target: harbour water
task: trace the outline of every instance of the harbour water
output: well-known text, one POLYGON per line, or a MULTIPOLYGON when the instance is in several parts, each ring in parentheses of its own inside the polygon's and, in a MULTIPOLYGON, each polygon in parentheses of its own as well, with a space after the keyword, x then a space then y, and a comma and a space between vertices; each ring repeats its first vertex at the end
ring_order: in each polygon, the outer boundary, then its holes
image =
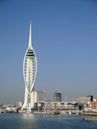
POLYGON ((41 115, 25 114, 21 113, 17 114, 13 113, 12 114, 8 113, 3 113, 5 114, 0 114, 0 129, 97 129, 97 117, 91 117, 87 116, 89 117, 84 116, 84 120, 83 121, 83 116, 73 115, 68 115, 70 116, 66 115, 63 116, 59 115, 41 115))

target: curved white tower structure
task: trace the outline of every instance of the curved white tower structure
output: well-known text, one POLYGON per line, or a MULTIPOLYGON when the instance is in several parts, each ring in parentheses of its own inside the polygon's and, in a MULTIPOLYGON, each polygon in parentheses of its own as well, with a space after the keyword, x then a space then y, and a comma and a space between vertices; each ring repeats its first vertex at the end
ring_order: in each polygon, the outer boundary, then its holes
POLYGON ((24 109, 30 111, 32 110, 30 109, 34 107, 34 94, 33 96, 34 89, 34 85, 36 77, 37 71, 37 62, 35 53, 32 47, 32 43, 31 28, 31 22, 30 24, 29 39, 28 47, 25 54, 23 64, 23 73, 25 85, 25 92, 24 103, 22 109, 22 110, 24 109))

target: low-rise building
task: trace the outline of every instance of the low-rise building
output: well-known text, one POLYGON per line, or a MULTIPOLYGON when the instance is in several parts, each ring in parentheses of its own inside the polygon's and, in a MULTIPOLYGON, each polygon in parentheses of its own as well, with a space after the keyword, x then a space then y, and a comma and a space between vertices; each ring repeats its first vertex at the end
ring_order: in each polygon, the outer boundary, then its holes
POLYGON ((97 109, 97 99, 94 99, 90 104, 92 109, 97 109))
POLYGON ((80 104, 88 104, 88 103, 93 101, 93 96, 90 95, 88 96, 77 97, 75 100, 75 101, 80 104))
POLYGON ((75 110, 76 109, 75 104, 68 102, 45 102, 43 109, 45 112, 50 111, 58 111, 71 110, 75 110))

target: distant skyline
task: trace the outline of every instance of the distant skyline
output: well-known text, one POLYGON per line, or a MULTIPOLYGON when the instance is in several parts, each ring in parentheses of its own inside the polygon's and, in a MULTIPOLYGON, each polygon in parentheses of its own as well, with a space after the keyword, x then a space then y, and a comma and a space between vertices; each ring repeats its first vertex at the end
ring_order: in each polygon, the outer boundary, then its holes
POLYGON ((0 65, 0 103, 16 103, 16 101, 23 100, 24 96, 24 91, 25 87, 23 77, 23 69, 22 71, 24 55, 27 47, 28 46, 29 26, 30 21, 32 21, 32 44, 34 49, 36 53, 38 64, 38 72, 36 81, 35 86, 35 90, 45 90, 48 96, 52 96, 53 92, 57 91, 62 92, 62 96, 68 98, 66 99, 71 99, 78 96, 94 95, 94 97, 97 97, 97 1, 95 0, 27 0, 0 0, 0 60, 1 58, 0 65))

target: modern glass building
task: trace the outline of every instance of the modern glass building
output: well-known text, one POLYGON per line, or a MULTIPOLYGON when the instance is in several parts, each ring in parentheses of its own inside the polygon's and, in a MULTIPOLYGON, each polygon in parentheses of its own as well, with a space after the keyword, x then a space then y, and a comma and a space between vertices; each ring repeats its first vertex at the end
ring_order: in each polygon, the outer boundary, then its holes
POLYGON ((55 92, 53 96, 53 101, 56 102, 61 102, 61 93, 57 92, 55 92))

